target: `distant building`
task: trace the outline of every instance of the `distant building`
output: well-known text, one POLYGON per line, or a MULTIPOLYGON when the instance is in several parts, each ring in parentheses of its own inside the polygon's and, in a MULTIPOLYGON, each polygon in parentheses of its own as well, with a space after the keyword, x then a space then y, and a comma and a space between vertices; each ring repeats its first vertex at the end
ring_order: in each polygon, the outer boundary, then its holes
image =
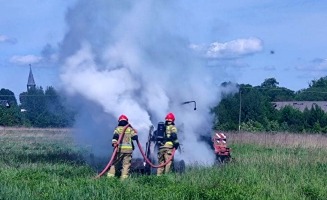
POLYGON ((327 101, 286 101, 284 102, 272 102, 272 103, 276 109, 280 110, 282 108, 286 106, 290 106, 301 111, 304 111, 305 108, 308 108, 309 110, 313 107, 315 106, 319 106, 324 112, 327 112, 327 101))
POLYGON ((31 67, 31 66, 30 64, 30 69, 27 85, 27 91, 32 90, 30 89, 35 89, 36 87, 36 86, 33 75, 31 67))

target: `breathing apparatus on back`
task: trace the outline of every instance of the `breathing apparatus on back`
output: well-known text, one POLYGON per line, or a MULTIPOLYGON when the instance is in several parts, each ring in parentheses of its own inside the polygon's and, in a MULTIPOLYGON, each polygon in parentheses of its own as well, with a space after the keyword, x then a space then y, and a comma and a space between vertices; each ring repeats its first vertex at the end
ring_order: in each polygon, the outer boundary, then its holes
POLYGON ((156 146, 161 145, 165 143, 166 135, 166 127, 164 122, 159 122, 157 126, 157 130, 155 132, 154 130, 152 141, 154 141, 156 144, 156 146))

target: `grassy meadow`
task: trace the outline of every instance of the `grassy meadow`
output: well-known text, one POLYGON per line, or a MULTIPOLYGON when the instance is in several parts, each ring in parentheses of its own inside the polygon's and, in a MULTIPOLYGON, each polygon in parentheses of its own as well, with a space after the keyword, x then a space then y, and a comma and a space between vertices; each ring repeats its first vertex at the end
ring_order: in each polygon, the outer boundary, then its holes
POLYGON ((170 174, 163 177, 134 175, 127 180, 109 179, 104 176, 99 179, 94 179, 98 172, 84 161, 83 155, 89 153, 84 149, 73 144, 69 130, 41 129, 0 129, 0 199, 29 199, 33 200, 42 199, 133 199, 275 199, 327 199, 327 136, 312 135, 251 133, 230 134, 230 144, 234 160, 230 163, 216 167, 188 166, 184 174, 170 174))

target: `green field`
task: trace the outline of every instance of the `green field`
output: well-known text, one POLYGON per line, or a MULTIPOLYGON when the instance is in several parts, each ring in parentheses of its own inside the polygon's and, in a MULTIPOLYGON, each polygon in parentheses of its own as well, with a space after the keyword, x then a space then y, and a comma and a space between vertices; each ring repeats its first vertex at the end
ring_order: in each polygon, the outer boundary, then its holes
POLYGON ((134 175, 129 179, 123 182, 118 179, 109 179, 105 177, 94 179, 97 174, 96 170, 84 161, 83 155, 88 153, 86 150, 73 144, 69 131, 65 130, 21 130, 0 130, 0 199, 79 199, 211 199, 327 199, 327 158, 326 137, 307 135, 303 136, 279 134, 275 135, 261 134, 252 135, 246 134, 232 134, 230 142, 235 160, 228 164, 217 167, 202 167, 188 166, 185 174, 171 174, 163 177, 134 175))

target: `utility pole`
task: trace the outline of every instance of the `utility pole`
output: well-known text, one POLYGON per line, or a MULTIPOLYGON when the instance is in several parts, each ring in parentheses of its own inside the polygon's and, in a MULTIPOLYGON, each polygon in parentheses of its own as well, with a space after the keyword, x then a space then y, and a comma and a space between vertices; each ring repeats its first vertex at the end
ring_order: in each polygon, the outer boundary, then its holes
POLYGON ((241 124, 241 87, 239 90, 239 125, 238 130, 240 134, 241 124))

